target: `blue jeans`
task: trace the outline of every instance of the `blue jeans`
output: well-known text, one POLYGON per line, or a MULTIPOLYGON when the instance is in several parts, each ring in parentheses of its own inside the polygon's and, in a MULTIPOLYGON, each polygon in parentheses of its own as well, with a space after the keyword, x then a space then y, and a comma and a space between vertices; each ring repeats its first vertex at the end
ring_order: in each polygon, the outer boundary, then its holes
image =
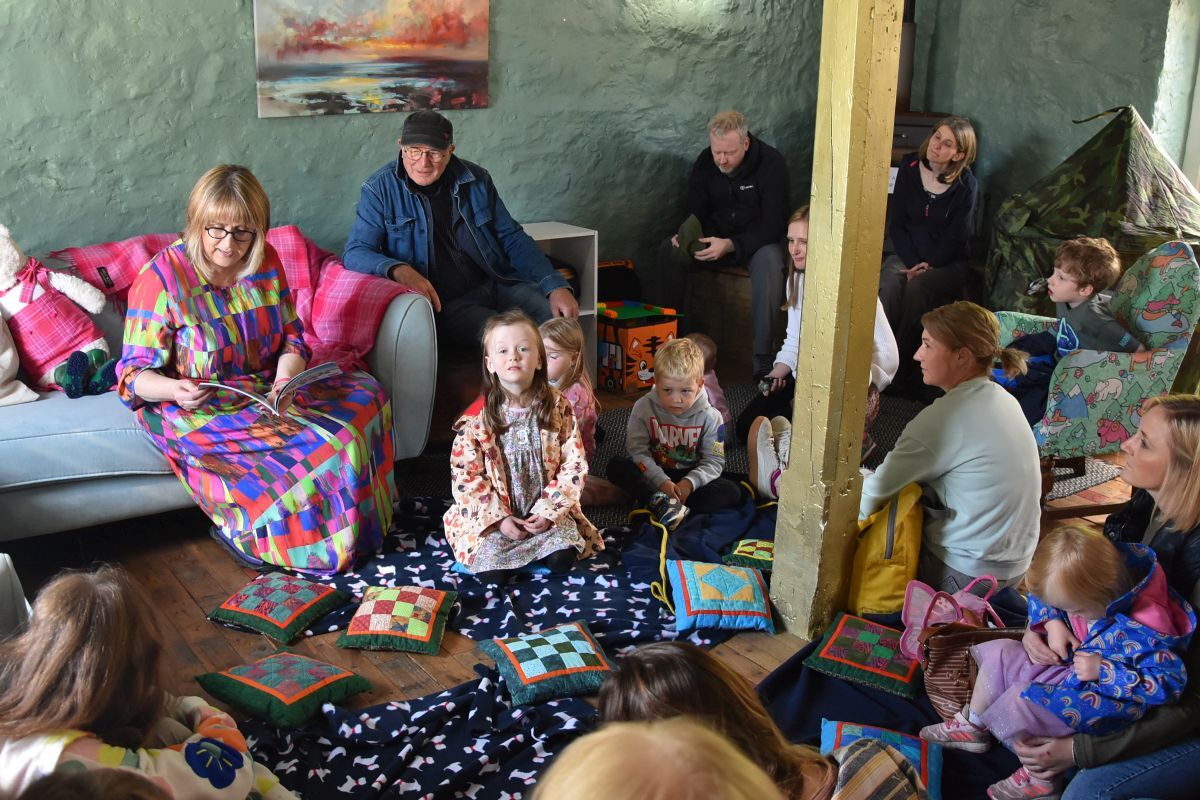
POLYGON ((1138 798, 1153 798, 1157 800, 1171 800, 1197 797, 1200 780, 1200 737, 1190 736, 1177 743, 1142 756, 1079 771, 1066 787, 1062 800, 1131 800, 1138 798))

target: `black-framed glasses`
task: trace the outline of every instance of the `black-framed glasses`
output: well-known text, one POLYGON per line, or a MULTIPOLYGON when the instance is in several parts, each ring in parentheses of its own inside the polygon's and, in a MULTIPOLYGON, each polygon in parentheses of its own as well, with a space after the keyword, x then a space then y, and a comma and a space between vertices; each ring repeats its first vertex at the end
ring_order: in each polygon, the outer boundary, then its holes
POLYGON ((244 243, 252 241, 256 237, 256 232, 239 228, 231 230, 218 226, 209 226, 204 229, 208 235, 215 240, 223 240, 227 236, 231 236, 235 242, 244 243))
POLYGON ((449 156, 448 152, 430 148, 408 147, 402 147, 401 151, 404 157, 408 160, 414 162, 418 162, 426 157, 434 164, 439 164, 449 156))

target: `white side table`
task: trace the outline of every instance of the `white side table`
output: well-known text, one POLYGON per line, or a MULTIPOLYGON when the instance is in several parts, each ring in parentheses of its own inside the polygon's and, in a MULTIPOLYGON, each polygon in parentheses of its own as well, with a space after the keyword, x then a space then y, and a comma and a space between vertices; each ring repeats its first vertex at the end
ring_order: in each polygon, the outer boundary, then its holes
POLYGON ((543 252, 570 265, 575 269, 580 281, 580 295, 577 299, 580 311, 580 321, 585 341, 584 349, 590 375, 594 385, 596 377, 596 281, 598 245, 598 231, 564 223, 552 222, 523 223, 523 227, 543 252))

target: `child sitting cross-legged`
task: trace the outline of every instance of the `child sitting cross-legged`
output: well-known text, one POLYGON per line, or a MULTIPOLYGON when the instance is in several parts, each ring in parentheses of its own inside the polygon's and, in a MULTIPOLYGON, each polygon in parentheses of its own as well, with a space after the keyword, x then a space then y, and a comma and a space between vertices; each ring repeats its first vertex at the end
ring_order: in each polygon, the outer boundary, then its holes
POLYGON ((89 572, 65 572, 52 579, 37 595, 28 629, 0 645, 0 797, 15 797, 40 779, 56 771, 80 773, 111 767, 145 777, 166 796, 179 800, 244 800, 249 797, 277 800, 294 797, 265 767, 255 762, 234 720, 199 697, 173 697, 164 690, 164 648, 151 601, 125 571, 105 566, 89 572))
POLYGON ((1120 277, 1120 262, 1115 249, 1103 238, 1079 237, 1061 242, 1055 253, 1054 269, 1046 284, 1048 297, 1056 304, 1057 323, 1047 332, 1018 337, 1010 346, 1030 353, 1027 374, 1013 378, 1004 377, 1001 370, 993 371, 993 378, 1017 397, 1028 420, 1034 425, 1041 420, 1045 411, 1051 374, 1058 361, 1069 352, 1079 349, 1113 352, 1132 352, 1144 350, 1144 346, 1109 311, 1109 297, 1102 293, 1113 286, 1120 277))
POLYGON ((484 395, 455 424, 456 435, 451 452, 451 479, 454 504, 444 515, 445 532, 458 561, 486 583, 505 584, 518 569, 537 562, 555 572, 567 572, 576 560, 604 548, 602 538, 580 508, 580 495, 588 469, 583 443, 568 399, 554 392, 548 381, 543 341, 537 326, 519 310, 490 317, 482 331, 484 395))
MULTIPOLYGON (((1152 550, 1140 544, 1113 544, 1096 531, 1066 526, 1050 532, 1038 545, 1025 581, 1029 590, 1029 627, 1022 640, 996 640, 973 646, 970 650, 979 670, 969 704, 950 721, 923 728, 920 737, 949 748, 981 753, 989 749, 992 736, 1007 745, 1036 736, 1062 737, 1078 733, 1101 735, 1114 732, 1142 717, 1150 707, 1177 701, 1188 679, 1182 657, 1197 622, 1192 607, 1170 588, 1152 550)), ((989 787, 988 794, 994 800, 1029 800, 1058 797, 1063 780, 1037 778, 1022 766, 1012 776, 989 787)))
POLYGON ((673 530, 691 509, 703 513, 736 506, 742 492, 734 482, 721 477, 724 466, 724 425, 720 413, 710 405, 703 386, 704 358, 698 346, 690 339, 674 339, 662 346, 655 355, 654 385, 651 391, 639 399, 632 409, 626 433, 627 456, 616 456, 608 462, 607 473, 610 480, 646 505, 665 527, 673 530))

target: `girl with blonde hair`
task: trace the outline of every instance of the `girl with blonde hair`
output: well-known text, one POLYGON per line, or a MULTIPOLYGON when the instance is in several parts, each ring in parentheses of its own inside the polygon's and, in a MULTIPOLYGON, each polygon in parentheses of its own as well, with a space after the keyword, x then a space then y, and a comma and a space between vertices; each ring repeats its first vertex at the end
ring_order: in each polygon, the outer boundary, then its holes
POLYGON ((338 374, 277 399, 282 386, 305 368, 311 356, 279 256, 266 241, 271 206, 262 185, 245 166, 221 165, 204 173, 189 196, 183 237, 157 254, 141 271, 130 288, 117 390, 200 507, 213 521, 212 536, 247 567, 275 566, 324 575, 342 571, 379 549, 391 521, 395 491, 391 478, 394 461, 390 402, 375 379, 363 373, 338 374), (278 415, 239 394, 205 385, 213 382, 278 400, 278 415))
POLYGON ((1029 565, 1040 531, 1040 473, 1037 446, 1017 400, 989 378, 991 365, 998 358, 1005 370, 1015 374, 1024 369, 1024 353, 999 347, 999 327, 993 314, 974 303, 959 301, 924 314, 921 346, 915 355, 925 383, 946 393, 914 417, 876 471, 864 479, 859 516, 865 519, 909 483, 916 482, 925 489, 927 500, 918 579, 952 593, 981 575, 994 575, 1003 587, 1018 583, 1029 565))
POLYGON ((151 601, 124 570, 104 565, 93 571, 63 573, 51 580, 36 597, 28 630, 0 645, 0 797, 16 796, 38 779, 57 770, 86 771, 114 766, 143 775, 176 800, 191 798, 243 800, 254 792, 269 800, 293 798, 266 768, 253 761, 245 740, 230 717, 197 697, 174 698, 165 692, 162 639, 151 601), (207 766, 218 759, 224 766, 218 771, 207 766))

